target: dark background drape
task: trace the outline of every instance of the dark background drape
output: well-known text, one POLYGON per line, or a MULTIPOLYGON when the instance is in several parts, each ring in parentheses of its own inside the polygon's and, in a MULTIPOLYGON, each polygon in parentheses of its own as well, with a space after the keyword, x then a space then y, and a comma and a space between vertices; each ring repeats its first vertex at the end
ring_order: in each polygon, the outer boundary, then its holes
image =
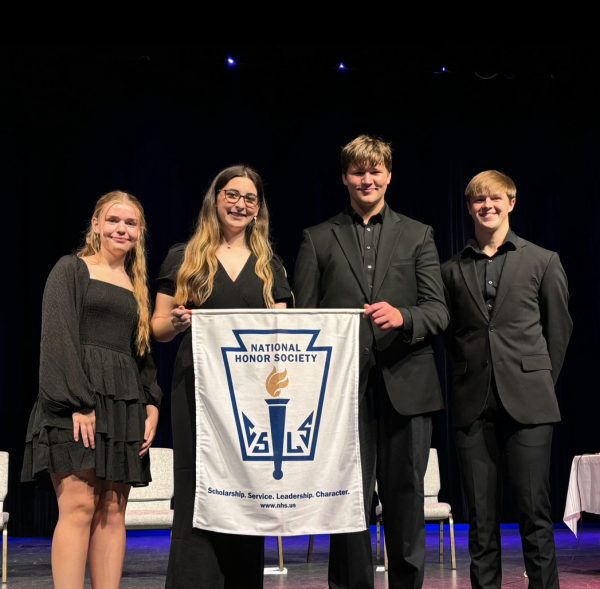
MULTIPOLYGON (((0 163, 2 190, 0 231, 3 245, 3 307, 0 343, 0 448, 11 454, 10 486, 7 504, 13 535, 49 535, 57 513, 52 491, 18 483, 26 424, 37 390, 41 298, 46 277, 58 257, 77 248, 98 196, 115 188, 130 191, 143 200, 150 229, 149 262, 152 279, 171 244, 188 239, 210 180, 222 167, 243 162, 258 168, 265 181, 275 247, 292 275, 302 228, 327 219, 347 203, 347 193, 340 180, 339 148, 359 133, 377 134, 394 144, 393 180, 387 197, 392 208, 433 226, 442 261, 457 251, 472 231, 462 195, 469 178, 481 170, 493 168, 509 174, 518 185, 517 206, 510 220, 518 235, 559 252, 569 278, 574 333, 557 392, 564 419, 555 431, 552 477, 553 515, 558 522, 562 517, 571 460, 574 454, 600 451, 600 404, 596 372, 600 316, 597 254, 600 244, 600 179, 597 69, 600 47, 595 41, 546 45, 375 45, 370 47, 319 45, 236 46, 190 45, 4 45, 0 57, 0 163), (225 66, 228 54, 238 61, 235 68, 225 66)), ((439 449, 443 484, 442 497, 451 502, 459 522, 465 517, 448 412, 435 416, 434 446, 439 449)), ((156 445, 171 445, 169 387, 175 345, 154 346, 165 397, 156 445)), ((448 396, 446 361, 440 347, 439 369, 448 396)), ((505 521, 515 521, 510 499, 505 508, 505 521)))

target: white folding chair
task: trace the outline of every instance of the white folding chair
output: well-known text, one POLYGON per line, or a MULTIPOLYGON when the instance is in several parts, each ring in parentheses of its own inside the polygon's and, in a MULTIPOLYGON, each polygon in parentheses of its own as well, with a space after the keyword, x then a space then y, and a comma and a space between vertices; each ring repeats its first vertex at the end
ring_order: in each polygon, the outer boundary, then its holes
POLYGON ((152 481, 147 487, 132 487, 129 496, 125 517, 125 525, 127 529, 171 529, 173 522, 173 511, 171 507, 171 502, 174 492, 173 450, 169 448, 160 448, 150 447, 150 457, 152 481))
MULTIPOLYGON (((450 538, 451 548, 451 569, 456 570, 455 541, 453 519, 450 503, 439 502, 438 495, 441 487, 440 480, 439 463, 436 449, 431 448, 429 454, 428 463, 424 479, 424 509, 425 521, 439 521, 440 528, 439 533, 439 563, 443 565, 444 557, 444 524, 445 520, 449 521, 450 538)), ((384 566, 387 571, 387 552, 384 538, 380 531, 380 526, 384 523, 380 504, 377 516, 377 559, 379 562, 381 551, 380 545, 383 544, 384 554, 384 566)))
POLYGON ((439 521, 439 561, 442 565, 444 560, 443 554, 444 550, 444 524, 445 520, 449 520, 449 525, 451 549, 451 569, 456 570, 455 541, 453 519, 450 504, 443 502, 439 502, 438 497, 441 485, 437 450, 431 447, 430 451, 428 464, 424 480, 425 497, 424 508, 426 521, 439 521))

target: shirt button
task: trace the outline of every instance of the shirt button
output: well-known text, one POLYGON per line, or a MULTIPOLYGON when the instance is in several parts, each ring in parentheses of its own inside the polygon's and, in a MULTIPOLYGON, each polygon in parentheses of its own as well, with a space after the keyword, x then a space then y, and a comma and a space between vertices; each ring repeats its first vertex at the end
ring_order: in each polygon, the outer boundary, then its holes
POLYGON ((487 263, 491 263, 494 261, 491 259, 486 260, 489 262, 487 263))
POLYGON ((369 232, 371 231, 371 228, 369 228, 365 229, 369 232))
POLYGON ((369 250, 371 249, 371 246, 366 246, 366 249, 369 250))
POLYGON ((489 331, 492 332, 496 331, 495 330, 495 326, 494 325, 490 325, 489 327, 489 331))
POLYGON ((372 265, 368 265, 367 267, 368 269, 372 269, 372 265))
POLYGON ((491 280, 489 280, 488 283, 489 285, 493 285, 493 281, 491 280))

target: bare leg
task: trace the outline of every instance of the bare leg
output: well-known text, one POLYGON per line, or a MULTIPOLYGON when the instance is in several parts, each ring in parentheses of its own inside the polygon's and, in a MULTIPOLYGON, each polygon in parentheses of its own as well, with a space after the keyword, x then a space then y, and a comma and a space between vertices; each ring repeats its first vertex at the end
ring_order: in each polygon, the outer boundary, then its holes
POLYGON ((118 589, 122 573, 126 542, 126 538, 124 520, 126 507, 130 486, 124 484, 99 481, 97 489, 98 497, 98 502, 93 518, 91 535, 89 543, 89 557, 90 573, 93 589, 118 589))
POLYGON ((95 509, 95 476, 93 471, 89 470, 65 475, 61 474, 52 474, 51 478, 56 493, 59 510, 59 518, 53 536, 51 557, 53 578, 55 589, 83 589, 84 585, 85 571, 91 525, 95 509))

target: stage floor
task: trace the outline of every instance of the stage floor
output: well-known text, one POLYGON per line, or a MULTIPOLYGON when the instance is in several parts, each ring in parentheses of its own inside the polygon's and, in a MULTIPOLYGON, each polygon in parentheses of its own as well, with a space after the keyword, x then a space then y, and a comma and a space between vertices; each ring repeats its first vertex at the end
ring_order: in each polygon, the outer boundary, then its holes
MULTIPOLYGON (((600 527, 585 527, 578 541, 564 525, 558 524, 555 531, 561 585, 562 589, 600 589, 600 527)), ((121 589, 154 589, 163 587, 168 556, 169 536, 168 532, 129 532, 127 553, 121 589)), ((264 588, 307 589, 322 589, 327 587, 328 536, 316 536, 312 563, 306 564, 308 537, 283 538, 286 574, 265 575, 264 588)), ((9 575, 7 589, 52 588, 50 564, 50 538, 10 538, 9 543, 9 575)), ((468 566, 467 529, 465 525, 456 526, 456 543, 457 571, 450 570, 450 549, 448 531, 446 526, 445 561, 443 565, 438 564, 438 526, 427 524, 427 545, 425 583, 425 589, 461 589, 470 587, 468 566)), ((503 586, 527 588, 522 558, 520 541, 517 526, 507 525, 502 527, 503 539, 503 586)), ((276 538, 266 538, 266 566, 277 569, 276 538)), ((386 572, 375 572, 375 588, 380 589, 387 587, 386 572)), ((375 535, 372 527, 374 548, 375 535)))

